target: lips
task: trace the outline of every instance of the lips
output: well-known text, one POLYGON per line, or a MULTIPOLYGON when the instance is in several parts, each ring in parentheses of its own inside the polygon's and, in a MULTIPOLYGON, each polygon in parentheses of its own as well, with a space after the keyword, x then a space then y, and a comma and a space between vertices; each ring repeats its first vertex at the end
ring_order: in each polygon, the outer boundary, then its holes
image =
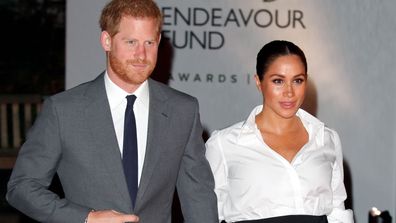
POLYGON ((147 68, 149 65, 146 63, 131 63, 130 65, 136 69, 142 70, 147 68))
POLYGON ((294 108, 296 103, 294 102, 280 102, 280 106, 285 109, 289 109, 294 108))

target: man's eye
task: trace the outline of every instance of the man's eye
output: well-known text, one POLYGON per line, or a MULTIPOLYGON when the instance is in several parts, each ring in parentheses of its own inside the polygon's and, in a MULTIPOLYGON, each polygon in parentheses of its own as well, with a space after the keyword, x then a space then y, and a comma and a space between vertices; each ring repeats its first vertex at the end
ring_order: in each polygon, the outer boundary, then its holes
POLYGON ((148 46, 152 46, 155 45, 155 41, 146 41, 146 45, 148 46))

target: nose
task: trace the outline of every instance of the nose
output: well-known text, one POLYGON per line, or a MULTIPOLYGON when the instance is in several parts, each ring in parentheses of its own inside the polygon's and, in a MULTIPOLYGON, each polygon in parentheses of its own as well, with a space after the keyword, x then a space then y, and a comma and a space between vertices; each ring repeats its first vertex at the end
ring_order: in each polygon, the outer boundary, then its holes
POLYGON ((285 83, 284 88, 284 96, 288 97, 292 97, 294 96, 294 92, 293 85, 289 83, 290 84, 285 83))
POLYGON ((139 44, 138 47, 137 45, 134 53, 135 58, 141 61, 144 61, 146 58, 146 50, 143 44, 139 44))

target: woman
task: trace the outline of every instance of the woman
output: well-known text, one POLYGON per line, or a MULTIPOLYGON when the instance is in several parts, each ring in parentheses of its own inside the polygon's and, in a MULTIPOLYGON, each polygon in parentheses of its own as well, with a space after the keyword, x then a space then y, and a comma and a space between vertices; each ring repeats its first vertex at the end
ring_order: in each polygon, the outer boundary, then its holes
POLYGON ((307 64, 305 56, 301 49, 290 42, 277 40, 267 44, 258 52, 255 79, 257 87, 263 97, 263 104, 253 110, 246 121, 238 123, 220 131, 215 131, 207 142, 207 149, 206 154, 215 178, 215 190, 218 198, 219 218, 228 222, 261 222, 265 223, 280 222, 285 223, 292 222, 317 223, 332 222, 353 222, 352 211, 344 208, 346 193, 343 181, 343 161, 340 141, 336 132, 326 127, 322 122, 300 108, 303 102, 307 87, 307 64))

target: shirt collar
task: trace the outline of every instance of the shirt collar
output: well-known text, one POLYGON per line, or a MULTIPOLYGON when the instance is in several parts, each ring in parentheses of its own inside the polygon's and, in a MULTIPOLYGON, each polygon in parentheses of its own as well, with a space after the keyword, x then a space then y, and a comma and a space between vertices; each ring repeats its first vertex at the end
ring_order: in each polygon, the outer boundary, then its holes
POLYGON ((324 123, 309 113, 302 109, 299 109, 296 115, 299 117, 307 131, 309 135, 310 140, 314 138, 319 145, 323 145, 324 143, 324 130, 325 126, 324 123))
MULTIPOLYGON (((107 71, 106 72, 104 76, 105 86, 107 94, 110 107, 110 109, 112 109, 124 102, 126 96, 131 94, 125 91, 113 82, 109 77, 107 71)), ((149 91, 148 82, 146 79, 136 90, 136 91, 132 93, 137 97, 136 102, 148 106, 149 100, 149 91)))
POLYGON ((257 128, 255 121, 255 119, 256 115, 260 113, 262 110, 263 106, 261 105, 257 106, 256 106, 245 121, 242 125, 241 132, 242 133, 247 133, 255 131, 257 128))

